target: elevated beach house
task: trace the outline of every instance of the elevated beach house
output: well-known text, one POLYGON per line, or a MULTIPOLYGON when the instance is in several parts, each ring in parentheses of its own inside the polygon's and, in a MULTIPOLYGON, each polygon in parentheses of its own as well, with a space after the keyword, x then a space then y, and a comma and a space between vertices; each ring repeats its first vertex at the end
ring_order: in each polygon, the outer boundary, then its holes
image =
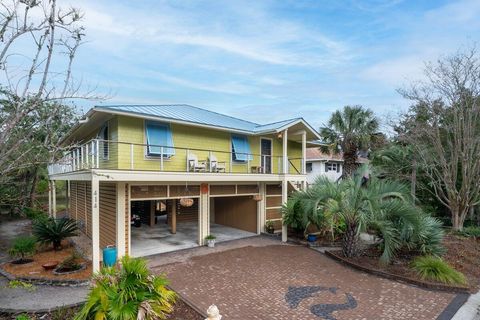
MULTIPOLYGON (((82 231, 91 239, 94 270, 98 270, 101 260, 101 248, 111 245, 116 246, 119 257, 125 255, 142 256, 196 246, 204 244, 206 235, 214 234, 221 241, 258 234, 264 231, 266 221, 272 221, 276 232, 282 231, 282 239, 286 242, 286 229, 282 225, 281 205, 286 201, 288 193, 306 185, 306 151, 310 141, 320 139, 317 133, 302 117, 263 125, 187 105, 116 105, 93 107, 62 141, 65 146, 73 146, 63 158, 49 165, 49 180, 67 180, 68 198, 67 215, 77 221, 82 231)), ((55 217, 55 183, 50 184, 50 214, 55 217)))

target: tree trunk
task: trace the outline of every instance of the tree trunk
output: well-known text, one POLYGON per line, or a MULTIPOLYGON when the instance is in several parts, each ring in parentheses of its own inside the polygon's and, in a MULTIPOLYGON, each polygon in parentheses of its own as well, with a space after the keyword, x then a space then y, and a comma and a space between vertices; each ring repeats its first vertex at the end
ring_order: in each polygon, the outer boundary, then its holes
POLYGON ((417 172, 417 160, 415 155, 413 155, 412 165, 411 180, 411 195, 412 197, 414 202, 415 202, 416 194, 416 190, 417 172))
POLYGON ((358 231, 358 227, 357 223, 348 223, 347 221, 347 228, 344 235, 342 246, 342 250, 345 257, 355 257, 357 254, 358 231))
POLYGON ((29 207, 33 207, 34 202, 35 200, 37 183, 38 181, 38 166, 35 166, 34 168, 32 180, 30 190, 28 204, 29 207))
POLYGON ((343 156, 344 164, 343 170, 342 177, 348 177, 353 175, 357 168, 357 147, 351 144, 347 145, 343 152, 343 156))

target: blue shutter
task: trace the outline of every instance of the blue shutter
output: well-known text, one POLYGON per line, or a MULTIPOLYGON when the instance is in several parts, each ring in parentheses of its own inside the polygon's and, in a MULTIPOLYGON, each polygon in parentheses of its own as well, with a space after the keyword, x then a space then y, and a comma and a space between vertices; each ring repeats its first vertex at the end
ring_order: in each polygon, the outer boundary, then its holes
POLYGON ((240 161, 244 162, 248 160, 253 160, 253 156, 251 155, 250 144, 249 146, 248 138, 244 136, 238 136, 232 135, 232 146, 233 160, 236 161, 240 161))
POLYGON ((172 134, 169 125, 152 121, 145 121, 146 126, 147 148, 147 155, 152 156, 161 156, 161 147, 163 147, 163 155, 168 157, 174 155, 175 151, 173 143, 172 134))

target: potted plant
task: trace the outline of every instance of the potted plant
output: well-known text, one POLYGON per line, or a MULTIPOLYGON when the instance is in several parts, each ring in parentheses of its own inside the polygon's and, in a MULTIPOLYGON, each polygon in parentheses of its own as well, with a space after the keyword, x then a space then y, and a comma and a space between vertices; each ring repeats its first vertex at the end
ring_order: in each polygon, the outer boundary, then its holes
POLYGON ((208 247, 214 247, 215 245, 215 241, 216 237, 213 235, 209 235, 204 238, 208 241, 207 242, 208 247))
POLYGON ((29 236, 22 236, 17 238, 16 238, 12 246, 8 252, 11 257, 17 259, 12 262, 14 264, 23 264, 28 263, 34 260, 26 257, 32 256, 35 252, 36 244, 36 238, 29 236))
POLYGON ((274 232, 274 225, 273 221, 269 220, 267 220, 265 224, 265 231, 270 234, 273 234, 274 232))

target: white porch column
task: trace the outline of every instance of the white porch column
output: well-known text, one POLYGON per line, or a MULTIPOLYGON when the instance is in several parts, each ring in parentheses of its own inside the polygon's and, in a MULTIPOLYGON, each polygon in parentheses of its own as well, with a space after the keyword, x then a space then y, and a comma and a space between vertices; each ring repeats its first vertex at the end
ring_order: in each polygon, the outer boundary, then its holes
MULTIPOLYGON (((282 204, 284 204, 287 202, 288 194, 288 181, 284 178, 282 181, 282 204)), ((282 242, 287 242, 288 238, 288 228, 287 226, 283 224, 283 215, 282 217, 282 242)))
POLYGON ((56 218, 56 186, 55 181, 51 181, 51 187, 52 207, 51 216, 54 218, 56 218))
POLYGON ((99 235, 100 231, 99 208, 99 182, 97 177, 93 176, 91 182, 91 210, 92 222, 91 226, 92 230, 91 229, 92 239, 92 256, 93 272, 96 272, 100 270, 100 239, 99 235))
MULTIPOLYGON (((283 130, 283 149, 282 147, 283 155, 283 174, 287 174, 288 172, 289 165, 288 160, 288 149, 287 151, 288 143, 288 129, 283 130)), ((287 202, 288 190, 288 184, 286 179, 284 178, 282 181, 282 204, 285 204, 287 202)), ((283 219, 282 221, 282 242, 287 242, 287 226, 283 224, 283 219)))
POLYGON ((116 238, 117 256, 118 260, 126 254, 126 213, 125 196, 126 184, 123 182, 118 182, 116 188, 116 210, 117 208, 116 217, 116 238))
POLYGON ((304 130, 302 133, 302 174, 306 174, 306 133, 304 130))
POLYGON ((283 164, 282 173, 287 175, 289 166, 288 161, 288 149, 287 151, 288 143, 288 129, 285 129, 282 134, 283 140, 283 146, 282 150, 283 154, 283 160, 282 162, 283 164))
POLYGON ((259 234, 263 232, 265 232, 266 212, 265 207, 266 201, 265 188, 265 184, 266 183, 262 182, 259 185, 259 193, 262 198, 262 200, 258 201, 257 204, 257 234, 259 234))
POLYGON ((210 207, 209 200, 209 191, 205 193, 201 190, 199 201, 199 217, 198 240, 198 245, 205 245, 205 238, 210 232, 210 222, 209 205, 210 207))
POLYGON ((52 185, 52 181, 50 180, 48 180, 48 216, 51 217, 52 217, 52 185))

